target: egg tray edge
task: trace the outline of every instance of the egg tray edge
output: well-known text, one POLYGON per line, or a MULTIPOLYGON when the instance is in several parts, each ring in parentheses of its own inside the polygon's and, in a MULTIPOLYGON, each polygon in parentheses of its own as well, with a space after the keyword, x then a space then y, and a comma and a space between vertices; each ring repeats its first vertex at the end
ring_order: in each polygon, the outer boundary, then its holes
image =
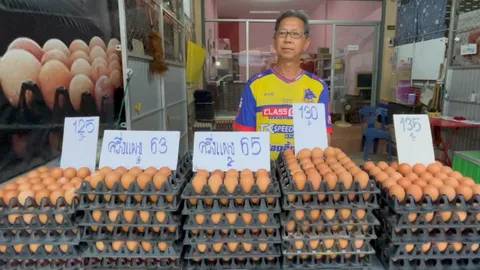
MULTIPOLYGON (((360 225, 364 225, 375 226, 380 225, 379 221, 374 215, 372 209, 366 209, 366 210, 365 217, 361 219, 359 218, 352 212, 348 219, 344 220, 340 215, 340 211, 335 211, 334 215, 331 219, 327 219, 325 212, 321 211, 319 216, 317 220, 310 219, 310 215, 311 211, 317 209, 309 209, 305 211, 303 219, 297 219, 294 211, 283 212, 281 215, 281 222, 282 226, 286 226, 289 220, 294 220, 298 226, 337 226, 360 225), (307 225, 303 224, 305 220, 311 223, 307 225)), ((365 210, 365 209, 355 209, 358 210, 365 210)))
POLYGON ((252 258, 245 258, 245 263, 239 262, 235 262, 235 258, 230 261, 230 263, 226 262, 221 262, 221 259, 216 259, 216 262, 213 263, 208 260, 210 259, 200 259, 200 262, 196 262, 191 259, 187 259, 184 268, 186 270, 201 270, 224 269, 238 270, 249 269, 261 269, 265 270, 269 269, 273 270, 277 270, 282 268, 279 259, 275 257, 273 262, 267 262, 267 258, 260 257, 257 259, 261 262, 254 262, 252 258))
POLYGON ((47 222, 43 223, 40 220, 38 216, 33 216, 29 224, 25 222, 22 215, 17 216, 13 224, 10 223, 7 218, 0 218, 0 232, 4 231, 15 230, 70 230, 76 228, 76 223, 75 225, 73 214, 63 213, 55 215, 63 215, 62 221, 59 225, 52 215, 47 215, 47 222), (65 218, 66 215, 69 218, 65 218))
POLYGON ((338 254, 336 259, 332 259, 325 255, 326 259, 317 259, 311 255, 306 259, 301 259, 300 256, 294 256, 290 259, 285 256, 282 257, 282 266, 287 269, 307 270, 308 269, 338 269, 361 270, 371 270, 372 268, 373 258, 374 254, 362 254, 366 257, 360 259, 359 255, 352 255, 352 257, 347 259, 344 254, 338 254))
POLYGON ((152 249, 148 252, 144 250, 140 244, 132 251, 127 248, 126 245, 122 245, 116 252, 111 245, 104 245, 105 249, 101 251, 97 249, 96 245, 87 245, 87 248, 82 252, 81 257, 86 258, 84 257, 107 258, 163 258, 167 259, 170 258, 175 259, 181 257, 183 245, 179 243, 168 244, 166 251, 160 251, 157 245, 151 245, 152 249))
POLYGON ((133 259, 127 258, 83 258, 85 259, 82 270, 86 268, 87 269, 121 269, 125 268, 138 269, 182 269, 183 263, 182 258, 170 259, 163 259, 147 258, 144 260, 133 259))
POLYGON ((123 227, 121 226, 130 227, 134 226, 153 227, 173 227, 171 226, 179 227, 181 224, 181 215, 175 215, 170 212, 165 212, 165 218, 164 222, 160 222, 155 215, 151 215, 145 223, 141 218, 138 212, 135 212, 130 222, 127 221, 123 213, 119 213, 114 221, 110 221, 108 214, 103 210, 98 210, 101 215, 97 222, 93 218, 92 211, 84 211, 85 214, 83 218, 78 218, 76 222, 78 226, 100 226, 105 227, 109 226, 114 227, 123 227))
POLYGON ((214 251, 211 245, 207 245, 207 249, 203 252, 198 251, 197 246, 186 246, 184 258, 187 259, 205 259, 240 258, 268 257, 281 257, 280 244, 271 244, 267 244, 266 251, 261 251, 257 245, 253 245, 251 250, 247 252, 240 243, 232 253, 224 243, 219 253, 214 251))
POLYGON ((0 259, 0 268, 6 270, 23 270, 27 269, 58 270, 83 270, 83 264, 82 260, 74 259, 63 260, 61 259, 55 259, 50 262, 42 259, 36 260, 21 259, 17 260, 12 259, 10 260, 6 260, 0 259), (43 264, 47 261, 47 265, 43 264), (13 264, 16 263, 16 265, 13 264))
MULTIPOLYGON (((319 241, 318 247, 314 249, 309 245, 307 244, 304 245, 301 250, 297 249, 295 245, 294 241, 282 241, 282 252, 283 256, 308 255, 321 255, 344 254, 375 254, 375 251, 369 241, 365 240, 360 248, 355 247, 353 241, 348 241, 346 248, 341 248, 339 243, 336 240, 331 248, 326 248, 323 241, 319 241)), ((311 242, 305 240, 302 242, 311 242)))
POLYGON ((301 196, 297 196, 295 202, 291 202, 285 195, 282 199, 282 209, 290 211, 294 210, 303 209, 368 209, 375 209, 379 208, 378 200, 376 195, 371 195, 366 201, 362 195, 357 195, 353 201, 349 199, 347 194, 341 194, 337 200, 332 197, 336 196, 332 194, 327 194, 324 201, 319 201, 318 196, 312 196, 311 201, 305 202, 301 196))
MULTIPOLYGON (((351 231, 346 229, 345 227, 340 228, 342 231, 334 231, 332 230, 327 233, 305 233, 301 231, 299 227, 292 233, 287 232, 285 227, 281 227, 281 237, 283 241, 288 241, 293 242, 299 240, 307 241, 314 240, 342 239, 351 241, 356 240, 365 240, 369 241, 373 239, 377 239, 377 236, 373 227, 368 227, 367 231, 363 231, 357 230, 355 234, 350 234, 351 231)), ((358 225, 357 229, 361 227, 358 225)))
POLYGON ((269 228, 276 229, 280 228, 280 221, 277 214, 267 213, 267 219, 265 223, 260 222, 258 215, 260 213, 252 213, 252 218, 249 224, 246 224, 244 220, 239 215, 233 224, 230 224, 226 217, 227 216, 222 216, 218 223, 214 223, 209 215, 204 215, 205 220, 202 224, 198 224, 193 216, 187 216, 187 217, 183 225, 183 230, 197 230, 220 229, 246 229, 269 228))
POLYGON ((180 194, 174 195, 167 195, 165 196, 159 195, 156 203, 150 202, 148 196, 158 196, 156 195, 107 195, 112 197, 107 201, 102 197, 106 195, 94 194, 94 200, 91 200, 87 194, 81 194, 79 201, 78 210, 121 210, 161 210, 166 211, 173 212, 178 210, 181 204, 180 194), (134 196, 142 196, 142 202, 137 202, 134 196), (172 196, 172 200, 170 203, 166 198, 166 196, 172 196), (118 196, 126 196, 125 201, 122 201, 118 196))
MULTIPOLYGON (((7 237, 5 233, 0 234, 0 245, 5 245, 28 244, 46 244, 51 245, 70 244, 68 245, 78 244, 80 241, 80 232, 77 230, 76 234, 72 231, 62 231, 61 233, 54 231, 47 233, 37 237, 31 234, 27 236, 23 236, 17 233, 10 232, 7 237), (66 235, 70 233, 74 235, 66 235), (50 234, 54 233, 54 235, 50 234)), ((40 230, 36 232, 42 233, 40 230)), ((26 231, 23 232, 27 233, 26 231)))
POLYGON ((279 229, 272 229, 275 230, 271 233, 267 233, 266 228, 260 228, 256 230, 260 231, 254 235, 250 230, 245 230, 245 233, 242 235, 237 235, 234 229, 228 229, 229 231, 228 236, 220 235, 220 229, 215 229, 212 236, 206 236, 206 230, 199 230, 198 235, 195 235, 189 231, 186 232, 183 242, 184 245, 191 245, 211 243, 226 242, 237 242, 260 243, 269 243, 276 244, 282 242, 280 231, 279 229))
POLYGON ((55 205, 50 202, 50 199, 45 197, 41 199, 40 204, 37 204, 34 198, 28 197, 25 200, 24 205, 20 204, 17 197, 11 198, 8 205, 4 204, 3 200, 0 200, 0 218, 7 216, 11 214, 44 214, 48 215, 57 214, 74 214, 79 201, 77 197, 74 197, 71 205, 67 204, 64 196, 59 196, 55 205))
POLYGON ((5 259, 38 259, 36 260, 45 259, 73 259, 80 258, 83 251, 83 249, 76 245, 70 245, 67 243, 62 243, 69 246, 67 252, 61 251, 58 245, 54 245, 51 252, 47 252, 43 246, 39 246, 36 252, 31 252, 28 245, 24 245, 19 253, 16 253, 13 246, 7 246, 6 253, 0 253, 0 258, 5 259))
POLYGON ((274 204, 269 204, 266 199, 263 198, 259 200, 259 205, 255 205, 249 200, 245 200, 243 205, 235 205, 235 202, 232 200, 228 201, 228 206, 222 205, 219 200, 213 200, 213 205, 209 206, 203 201, 198 201, 196 205, 192 205, 190 201, 186 200, 184 202, 184 206, 182 211, 182 215, 208 214, 221 213, 280 213, 282 210, 280 206, 280 201, 276 197, 274 200, 274 204))
POLYGON ((173 233, 166 227, 162 227, 158 229, 158 232, 154 231, 152 227, 148 227, 144 228, 144 232, 140 232, 136 226, 132 227, 128 227, 128 232, 125 232, 122 227, 113 227, 113 231, 109 231, 106 227, 99 227, 97 231, 93 231, 90 227, 82 227, 78 229, 81 231, 81 242, 95 242, 100 241, 104 242, 121 241, 145 241, 168 242, 173 242, 183 238, 184 232, 177 227, 173 233))

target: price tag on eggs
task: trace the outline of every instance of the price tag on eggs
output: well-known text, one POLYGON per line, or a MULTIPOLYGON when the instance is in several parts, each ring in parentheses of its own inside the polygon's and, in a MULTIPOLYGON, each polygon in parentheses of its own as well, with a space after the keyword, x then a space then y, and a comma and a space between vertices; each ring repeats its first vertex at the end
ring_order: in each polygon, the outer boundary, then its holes
POLYGON ((432 136, 429 119, 427 115, 413 115, 409 114, 405 115, 401 115, 395 114, 394 119, 395 135, 398 155, 399 163, 406 163, 412 166, 418 163, 424 164, 425 166, 435 161, 434 151, 433 147, 432 136))
POLYGON ((238 170, 249 169, 253 171, 260 169, 270 169, 270 140, 268 132, 195 132, 194 139, 193 166, 193 170, 205 169, 211 171, 218 169, 225 171, 233 168, 238 170))
POLYGON ((319 147, 323 149, 328 146, 328 142, 326 128, 325 105, 321 103, 301 103, 297 104, 293 104, 294 130, 294 137, 295 149, 312 149, 315 147, 319 147))
POLYGON ((137 166, 144 169, 150 166, 158 168, 166 166, 172 170, 177 169, 177 164, 179 152, 180 131, 143 131, 105 130, 103 138, 100 160, 100 167, 108 166, 114 168, 119 166, 132 167, 137 166))
POLYGON ((92 173, 95 169, 97 150, 99 126, 99 117, 66 117, 64 123, 64 133, 62 147, 62 153, 60 163, 60 167, 65 168, 72 167, 76 169, 83 167, 88 167, 92 173))

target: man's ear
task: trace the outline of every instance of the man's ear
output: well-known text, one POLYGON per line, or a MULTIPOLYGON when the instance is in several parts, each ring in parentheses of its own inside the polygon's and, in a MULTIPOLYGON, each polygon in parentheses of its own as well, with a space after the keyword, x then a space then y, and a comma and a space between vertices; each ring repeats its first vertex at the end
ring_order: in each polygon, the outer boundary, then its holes
POLYGON ((308 48, 311 42, 310 38, 307 38, 304 46, 303 51, 307 51, 308 48))

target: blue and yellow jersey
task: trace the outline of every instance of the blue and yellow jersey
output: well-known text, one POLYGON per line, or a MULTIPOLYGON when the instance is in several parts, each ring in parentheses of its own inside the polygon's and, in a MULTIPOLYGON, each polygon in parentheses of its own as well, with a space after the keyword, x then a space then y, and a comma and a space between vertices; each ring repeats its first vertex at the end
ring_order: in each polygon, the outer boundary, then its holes
POLYGON ((268 131, 270 134, 270 143, 271 159, 275 160, 283 149, 288 147, 293 148, 294 143, 293 138, 293 103, 301 103, 316 102, 325 104, 326 112, 325 112, 327 128, 327 132, 331 133, 331 124, 328 87, 317 75, 304 71, 292 80, 288 80, 273 69, 269 69, 250 78, 243 91, 237 115, 234 124, 235 130, 248 131, 268 131))

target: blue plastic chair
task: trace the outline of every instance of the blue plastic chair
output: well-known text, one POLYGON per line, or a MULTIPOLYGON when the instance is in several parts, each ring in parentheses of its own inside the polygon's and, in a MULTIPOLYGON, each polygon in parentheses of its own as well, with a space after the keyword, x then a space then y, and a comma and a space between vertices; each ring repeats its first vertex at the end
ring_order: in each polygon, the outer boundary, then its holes
POLYGON ((364 160, 368 160, 368 158, 372 141, 374 141, 374 147, 373 152, 377 154, 379 140, 384 138, 387 142, 389 157, 388 157, 391 162, 392 158, 392 139, 390 134, 385 130, 386 113, 384 110, 378 109, 374 107, 364 107, 359 110, 361 119, 367 123, 367 128, 363 131, 362 140, 362 151, 364 151, 364 160), (375 125, 378 116, 380 116, 381 122, 381 129, 377 129, 375 125))

